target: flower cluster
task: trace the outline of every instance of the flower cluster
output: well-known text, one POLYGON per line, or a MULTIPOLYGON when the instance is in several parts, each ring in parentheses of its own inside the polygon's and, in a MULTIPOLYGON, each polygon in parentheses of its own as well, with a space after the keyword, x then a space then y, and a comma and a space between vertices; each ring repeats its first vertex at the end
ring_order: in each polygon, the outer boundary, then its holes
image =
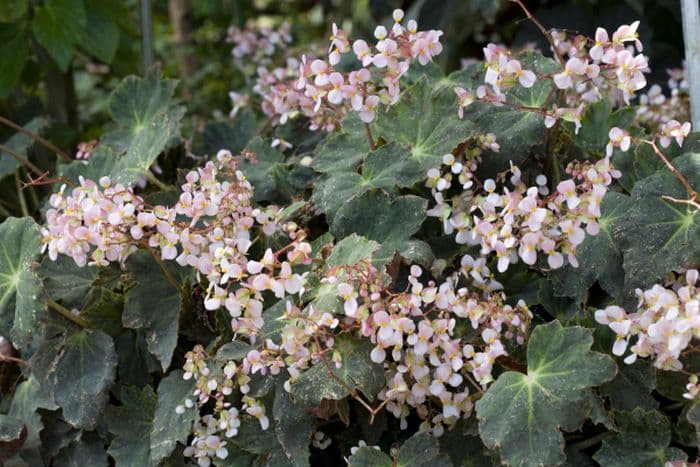
MULTIPOLYGON (((461 161, 451 154, 444 155, 442 169, 430 169, 427 184, 431 189, 436 204, 428 211, 429 215, 440 219, 446 234, 455 234, 456 243, 479 245, 483 256, 495 253, 498 260, 498 271, 503 272, 519 259, 529 265, 536 264, 538 252, 543 253, 550 268, 555 269, 563 266, 566 261, 577 267, 576 249, 583 241, 586 234, 595 235, 600 230, 597 221, 601 214, 600 206, 609 184, 621 174, 612 167, 609 156, 595 163, 572 163, 565 169, 570 178, 558 183, 550 195, 545 175, 536 176, 536 186, 529 186, 523 182, 519 168, 511 165, 509 181, 512 189, 503 184, 500 190, 496 179, 487 179, 481 185, 474 177, 480 152, 471 152, 461 161)), ((498 178, 504 180, 508 174, 501 174, 498 178)))
POLYGON ((258 26, 251 25, 243 29, 233 26, 229 27, 225 41, 234 45, 231 52, 235 62, 239 69, 265 67, 271 65, 276 54, 285 54, 292 41, 290 24, 285 22, 275 29, 269 26, 258 26))
POLYGON ((415 60, 424 65, 441 52, 440 38, 443 32, 434 30, 418 31, 415 20, 408 21, 406 26, 401 25, 404 15, 403 10, 394 10, 394 25, 389 31, 383 26, 378 26, 375 31, 376 43, 370 44, 360 39, 351 43, 345 31, 333 25, 330 46, 327 59, 311 59, 304 54, 295 73, 291 73, 289 67, 268 77, 264 85, 258 85, 256 90, 263 98, 263 111, 274 119, 274 123, 285 123, 289 117, 301 114, 309 119, 311 128, 331 131, 336 128, 345 113, 351 109, 359 113, 363 121, 370 122, 374 119, 377 106, 381 103, 392 106, 398 99, 400 92, 400 79, 408 70, 411 63, 415 60), (335 68, 342 56, 352 52, 360 65, 357 69, 344 73, 335 68))
MULTIPOLYGON (((606 325, 617 335, 613 350, 614 355, 623 356, 629 347, 631 353, 623 360, 628 364, 634 363, 638 357, 654 359, 654 366, 660 369, 674 371, 683 371, 683 365, 680 360, 683 352, 691 346, 692 341, 700 336, 700 289, 696 286, 698 279, 698 270, 692 269, 683 274, 675 274, 663 284, 657 284, 646 290, 637 289, 638 303, 635 313, 628 313, 620 307, 614 305, 595 311, 595 318, 598 323, 606 325), (634 338, 633 345, 629 345, 634 338)), ((692 378, 688 386, 688 398, 695 398, 700 391, 700 387, 696 387, 698 378, 692 378)))
POLYGON ((585 112, 586 105, 607 96, 614 102, 624 102, 628 104, 631 97, 646 85, 644 73, 648 72, 647 58, 640 53, 635 54, 635 49, 626 46, 632 42, 638 53, 643 49, 637 34, 639 20, 629 25, 620 25, 610 38, 606 29, 598 28, 594 40, 578 34, 570 38, 562 31, 552 31, 549 36, 560 69, 556 72, 539 74, 526 68, 507 47, 491 43, 484 48, 485 66, 484 84, 477 87, 475 94, 461 88, 455 88, 459 101, 459 113, 461 118, 464 108, 476 98, 497 105, 519 105, 507 102, 505 91, 517 84, 528 89, 541 79, 551 79, 552 91, 561 91, 563 100, 558 104, 550 104, 550 97, 541 108, 524 108, 544 115, 546 127, 552 127, 559 118, 576 124, 576 133, 580 127, 580 121, 585 112))
POLYGON ((636 117, 638 123, 646 126, 654 130, 658 130, 667 122, 671 120, 682 121, 686 121, 690 119, 690 109, 688 89, 688 73, 685 62, 682 68, 678 68, 667 70, 669 75, 668 86, 670 92, 669 96, 665 95, 660 85, 656 84, 652 85, 648 92, 639 96, 639 104, 636 117))

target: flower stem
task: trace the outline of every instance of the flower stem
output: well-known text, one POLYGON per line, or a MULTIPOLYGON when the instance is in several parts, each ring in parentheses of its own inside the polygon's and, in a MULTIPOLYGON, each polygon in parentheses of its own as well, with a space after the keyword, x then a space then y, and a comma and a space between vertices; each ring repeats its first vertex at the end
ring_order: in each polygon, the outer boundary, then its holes
POLYGON ((160 257, 152 248, 148 248, 148 250, 151 254, 162 270, 166 278, 171 285, 177 290, 180 295, 184 297, 185 293, 181 286, 160 257))
POLYGON ((366 136, 371 150, 375 150, 376 146, 372 135, 370 127, 368 123, 364 123, 364 127, 366 136))
POLYGON ((21 126, 2 116, 0 116, 0 123, 1 123, 15 130, 24 134, 45 147, 58 155, 66 162, 71 162, 72 160, 68 154, 59 148, 43 138, 39 135, 21 126))
POLYGON ((521 0, 511 0, 519 6, 523 11, 531 22, 535 24, 551 45, 553 51, 559 61, 561 66, 565 65, 566 61, 556 45, 554 40, 550 32, 534 17, 521 0))
POLYGON ((688 193, 689 197, 690 204, 695 201, 698 197, 698 193, 694 190, 688 181, 671 163, 659 149, 654 140, 650 141, 643 141, 652 146, 655 153, 664 163, 667 167, 673 174, 681 183, 684 187, 688 193))
POLYGON ((172 188, 167 185, 161 181, 149 170, 145 171, 145 175, 148 181, 156 186, 163 191, 170 191, 172 188))
POLYGON ((65 318, 71 321, 79 326, 83 328, 89 328, 89 323, 85 319, 69 310, 61 305, 49 297, 47 301, 49 307, 60 314, 65 318))
POLYGON ((23 191, 21 185, 19 174, 19 169, 14 175, 17 194, 22 215, 29 218, 30 214, 28 208, 26 199, 23 191))

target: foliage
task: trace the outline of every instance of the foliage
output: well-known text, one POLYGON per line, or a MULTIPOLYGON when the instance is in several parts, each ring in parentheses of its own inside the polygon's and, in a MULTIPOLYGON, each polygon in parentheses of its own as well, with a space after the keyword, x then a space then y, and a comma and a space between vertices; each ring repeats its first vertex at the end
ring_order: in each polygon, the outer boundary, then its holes
MULTIPOLYGON (((98 94, 81 98, 83 117, 79 155, 67 154, 55 121, 33 113, 0 147, 0 463, 10 465, 332 465, 344 462, 355 466, 532 465, 659 465, 694 457, 700 437, 698 364, 700 231, 698 134, 684 124, 682 71, 672 95, 661 104, 655 91, 630 104, 646 83, 647 57, 642 55, 636 21, 590 38, 549 31, 542 38, 553 53, 485 45, 483 61, 456 66, 459 44, 505 14, 529 12, 523 2, 415 2, 407 12, 391 9, 388 2, 359 2, 346 21, 333 23, 330 50, 312 43, 317 26, 291 2, 233 2, 298 22, 238 23, 225 33, 234 57, 226 67, 215 60, 177 81, 170 61, 133 76, 136 28, 127 2, 49 0, 0 4, 0 57, 9 68, 0 72, 0 96, 18 97, 19 88, 53 90, 55 82, 24 82, 38 68, 74 82, 82 67, 111 64, 103 80, 86 86, 98 94), (232 115, 211 117, 211 95, 223 96, 232 82, 232 115), (391 17, 375 30, 369 14, 391 17), (463 21, 463 31, 455 30, 446 11, 463 21)), ((212 2, 198 2, 189 13, 213 20, 176 53, 200 52, 222 40, 225 30, 212 2)), ((156 54, 167 56, 169 48, 156 41, 156 54)), ((503 37, 516 37, 513 26, 502 27, 503 37)), ((158 36, 164 10, 155 9, 158 36)))

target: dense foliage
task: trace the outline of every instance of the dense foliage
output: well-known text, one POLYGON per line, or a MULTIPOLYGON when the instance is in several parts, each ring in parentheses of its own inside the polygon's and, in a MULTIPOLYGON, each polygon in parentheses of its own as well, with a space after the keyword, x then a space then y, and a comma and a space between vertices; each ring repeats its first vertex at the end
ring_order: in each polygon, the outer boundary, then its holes
MULTIPOLYGON (((236 68, 244 77, 231 92, 231 116, 201 124, 191 139, 182 137, 186 110, 174 96, 178 85, 157 67, 119 81, 108 100, 109 120, 99 140, 83 143, 74 159, 39 136, 46 122, 35 118, 1 145, 0 175, 15 175, 18 202, 28 215, 26 192, 35 198, 41 218, 8 216, 0 225, 0 377, 3 393, 0 421, 0 459, 7 465, 324 465, 346 462, 353 466, 434 465, 658 465, 695 460, 700 444, 700 382, 696 336, 700 336, 700 199, 700 138, 689 128, 684 70, 672 70, 669 96, 657 85, 643 95, 650 66, 638 34, 639 22, 578 33, 545 29, 520 0, 516 4, 540 31, 548 49, 487 44, 481 60, 468 60, 448 75, 434 62, 449 47, 441 30, 423 28, 409 13, 394 9, 389 21, 361 40, 333 22, 329 46, 295 42, 289 24, 231 27, 226 34, 236 68), (54 170, 41 170, 30 148, 37 142, 59 156, 54 170)), ((66 30, 48 24, 75 1, 49 0, 30 14, 0 11, 0 17, 34 36, 62 71, 67 70, 93 22, 78 21, 66 30)), ((82 14, 102 16, 110 43, 88 43, 86 52, 108 62, 114 57, 122 26, 117 13, 100 7, 82 14)), ((16 83, 20 76, 0 73, 0 95, 16 83)))

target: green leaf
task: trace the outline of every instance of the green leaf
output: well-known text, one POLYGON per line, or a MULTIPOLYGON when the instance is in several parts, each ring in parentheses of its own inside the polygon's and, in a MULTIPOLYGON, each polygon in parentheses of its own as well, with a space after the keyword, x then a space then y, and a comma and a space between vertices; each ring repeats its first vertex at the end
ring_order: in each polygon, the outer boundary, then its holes
POLYGON ((13 394, 9 409, 8 416, 12 417, 21 421, 27 429, 27 436, 22 446, 22 450, 20 456, 31 464, 29 461, 39 458, 38 451, 43 444, 39 434, 44 428, 41 416, 38 410, 40 408, 54 410, 58 408, 52 401, 43 396, 40 382, 33 376, 29 376, 29 378, 18 385, 13 394))
POLYGON ((649 410, 658 409, 658 403, 651 394, 651 391, 655 389, 656 383, 656 374, 649 362, 639 360, 631 365, 621 363, 618 367, 618 373, 615 379, 601 386, 600 393, 609 398, 611 408, 619 411, 632 410, 637 407, 649 410))
POLYGON ((354 170, 336 170, 317 183, 313 193, 312 201, 321 211, 332 217, 345 202, 350 198, 361 194, 373 188, 383 189, 390 193, 396 193, 396 187, 408 187, 425 178, 425 170, 414 160, 407 157, 408 149, 392 142, 368 154, 362 165, 361 174, 354 170))
POLYGON ((564 439, 559 429, 570 430, 578 428, 583 422, 590 407, 584 403, 588 388, 599 385, 612 379, 616 372, 616 365, 610 357, 590 350, 593 340, 590 330, 580 327, 564 327, 557 321, 536 326, 530 337, 527 350, 528 374, 510 371, 503 373, 476 404, 476 409, 481 437, 490 449, 498 448, 503 462, 512 465, 554 465, 564 461, 563 451, 564 439))
POLYGON ((225 344, 217 350, 215 359, 223 361, 232 360, 242 360, 250 351, 255 349, 255 347, 241 341, 234 341, 225 344))
MULTIPOLYGON (((75 160, 67 164, 58 163, 58 174, 79 185, 79 176, 96 181, 103 176, 112 174, 115 166, 118 160, 113 150, 105 144, 100 144, 92 153, 88 162, 80 160, 75 160)), ((71 192, 69 187, 66 192, 71 192)))
POLYGON ((192 151, 196 154, 214 156, 220 149, 226 149, 235 155, 239 154, 254 136, 256 131, 254 115, 249 109, 244 109, 234 118, 232 122, 226 121, 218 121, 206 123, 202 132, 194 135, 192 145, 192 151))
POLYGON ((396 466, 397 467, 450 467, 454 464, 447 455, 440 452, 440 447, 437 439, 427 433, 419 432, 407 439, 398 451, 395 463, 389 456, 379 450, 368 446, 360 447, 349 459, 349 465, 352 467, 396 466))
POLYGON ((364 132, 363 124, 358 117, 352 112, 344 118, 342 131, 329 134, 324 140, 320 142, 314 150, 314 158, 312 164, 313 169, 322 173, 333 173, 339 171, 349 172, 354 171, 363 160, 370 148, 364 132))
POLYGON ((18 418, 2 414, 0 414, 0 442, 4 443, 19 439, 24 429, 24 423, 18 418))
POLYGON ((106 445, 96 432, 83 432, 79 440, 74 441, 65 448, 60 451, 58 455, 54 458, 53 465, 59 465, 63 467, 83 467, 87 466, 94 467, 106 467, 108 464, 108 457, 104 445, 106 445))
POLYGON ((380 243, 383 247, 373 256, 373 260, 380 264, 390 261, 396 251, 409 260, 428 265, 432 258, 432 252, 427 244, 421 241, 409 239, 412 235, 418 231, 426 216, 427 200, 416 196, 409 195, 399 197, 392 201, 387 193, 378 189, 371 189, 359 196, 353 198, 346 202, 334 217, 330 230, 335 237, 341 239, 353 233, 360 235, 380 243))
POLYGON ((0 99, 4 98, 10 94, 18 83, 25 66, 28 57, 29 45, 26 22, 22 21, 17 23, 3 24, 0 30, 0 61, 3 65, 3 70, 0 74, 0 99))
POLYGON ((277 438, 287 458, 296 466, 304 466, 309 465, 309 458, 310 454, 309 449, 311 438, 315 431, 315 425, 312 418, 300 407, 291 400, 289 393, 284 389, 283 384, 278 384, 276 388, 272 415, 275 423, 274 427, 277 438))
POLYGON ((408 161, 412 161, 423 171, 439 166, 443 155, 450 152, 461 143, 474 134, 475 126, 469 119, 459 119, 457 112, 457 99, 454 91, 435 94, 427 79, 422 78, 414 85, 402 92, 401 99, 386 112, 379 112, 375 126, 376 132, 375 137, 381 137, 390 142, 396 142, 409 147, 408 161))
MULTIPOLYGON (((3 144, 15 153, 28 160, 28 150, 35 141, 23 133, 17 132, 3 144)), ((0 151, 1 156, 0 159, 0 179, 5 177, 10 174, 14 173, 22 164, 8 154, 4 154, 0 151)), ((38 117, 33 119, 25 125, 25 129, 38 134, 46 125, 46 121, 43 117, 38 117)))
POLYGON ((384 373, 381 365, 373 363, 369 357, 372 347, 368 341, 339 336, 335 342, 334 349, 340 357, 342 366, 338 369, 333 362, 328 362, 335 376, 330 376, 328 368, 323 362, 319 362, 303 373, 299 377, 292 386, 292 393, 296 400, 304 406, 319 406, 323 399, 338 400, 343 399, 350 394, 346 387, 350 387, 362 392, 371 402, 384 384, 384 373), (344 385, 340 384, 338 380, 343 381, 344 385))
POLYGON ((453 465, 448 456, 440 452, 438 440, 429 434, 419 432, 414 435, 405 442, 399 450, 396 465, 398 467, 447 467, 453 465))
POLYGON ((151 461, 150 454, 150 438, 157 401, 157 397, 150 386, 146 386, 141 389, 133 387, 127 387, 122 390, 120 398, 122 406, 109 406, 105 413, 105 422, 109 431, 115 436, 110 445, 108 452, 115 460, 117 465, 132 466, 143 465, 149 465, 151 461))
POLYGON ((92 6, 86 10, 87 23, 85 40, 79 44, 86 52, 107 64, 111 63, 118 48, 120 32, 117 23, 105 12, 99 8, 94 8, 92 6))
POLYGON ((32 265, 39 255, 41 247, 41 238, 38 226, 31 218, 7 218, 0 226, 0 303, 0 321, 5 322, 9 321, 13 323, 9 334, 15 346, 19 348, 26 346, 30 341, 36 326, 36 320, 46 309, 41 281, 36 273, 32 269, 32 265))
POLYGON ((86 12, 82 0, 47 0, 43 5, 36 8, 32 25, 33 32, 37 40, 46 50, 63 72, 67 71, 74 54, 75 48, 84 38, 86 23, 86 12))
POLYGON ((668 448, 671 440, 671 427, 667 418, 658 411, 646 411, 641 408, 637 408, 630 412, 621 412, 615 417, 618 424, 620 433, 611 438, 604 440, 602 446, 593 457, 597 462, 607 467, 626 467, 632 465, 642 467, 662 466, 669 460, 683 460, 687 457, 683 452, 675 448, 668 448))
POLYGON ((631 107, 625 107, 613 112, 611 103, 608 99, 604 98, 588 106, 584 115, 581 120, 581 127, 577 135, 571 131, 572 140, 587 152, 601 156, 605 154, 605 149, 609 139, 608 133, 612 127, 628 128, 632 125, 635 115, 635 110, 631 107))
MULTIPOLYGON (((638 182, 631 193, 633 204, 621 220, 619 230, 615 232, 615 238, 619 240, 623 251, 625 278, 625 287, 629 295, 637 287, 645 288, 657 282, 668 272, 694 264, 700 256, 700 214, 690 205, 678 203, 661 198, 666 195, 679 199, 688 197, 681 183, 665 167, 653 175, 638 182)), ((674 159, 674 164, 696 190, 700 189, 700 153, 690 153, 674 159)))
POLYGON ((254 197, 255 201, 272 201, 281 199, 286 200, 288 194, 284 186, 289 173, 284 162, 284 155, 276 148, 270 147, 270 142, 259 137, 249 143, 246 150, 255 154, 255 162, 248 159, 243 159, 240 165, 240 169, 250 181, 254 188, 254 197))
POLYGON ((343 239, 334 246, 326 262, 327 266, 334 266, 353 265, 364 259, 370 258, 374 252, 380 249, 381 245, 375 241, 366 239, 366 238, 353 233, 343 239))
POLYGON ((108 398, 108 390, 115 378, 117 359, 112 338, 103 332, 96 330, 83 330, 68 336, 61 354, 56 363, 52 384, 55 401, 63 410, 63 416, 65 420, 75 427, 86 429, 93 429, 97 424, 98 418, 106 405, 108 398))
POLYGON ((596 236, 587 235, 584 241, 577 249, 576 256, 579 262, 579 267, 575 268, 569 265, 565 267, 554 271, 550 274, 556 295, 572 297, 581 302, 586 291, 597 281, 608 294, 617 299, 621 299, 624 282, 624 271, 622 265, 622 254, 614 237, 615 231, 633 205, 630 198, 622 194, 614 192, 608 192, 604 197, 601 207, 601 216, 599 220, 600 231, 596 236))
POLYGON ((349 467, 393 467, 393 462, 391 458, 380 450, 367 446, 363 446, 358 449, 348 460, 349 467))
POLYGON ((179 135, 179 122, 184 114, 184 108, 170 106, 169 101, 176 85, 175 81, 161 78, 158 68, 153 68, 143 78, 132 76, 125 78, 114 91, 109 102, 109 110, 114 120, 119 124, 120 128, 109 133, 103 137, 102 142, 112 148, 118 157, 110 173, 113 179, 125 184, 131 184, 140 178, 150 167, 165 148, 169 140, 179 135))
MULTIPOLYGON (((136 284, 127 291, 124 312, 122 316, 122 323, 126 328, 137 329, 144 329, 149 351, 159 360, 164 372, 170 365, 174 350, 177 344, 180 312, 182 305, 180 293, 167 279, 163 271, 149 252, 143 251, 129 257, 126 266, 127 270, 136 284)), ((177 277, 177 269, 168 265, 169 270, 173 276, 177 277)))
MULTIPOLYGON (((0 5, 0 22, 11 22, 25 15, 27 10, 27 6, 28 0, 4 0, 0 5)), ((4 24, 3 27, 7 27, 4 24)))
POLYGON ((75 308, 79 308, 88 294, 98 276, 98 269, 95 267, 87 266, 81 267, 77 266, 71 257, 60 254, 54 262, 47 256, 43 259, 39 267, 36 272, 42 278, 46 292, 53 299, 60 302, 69 309, 75 308))
POLYGON ((119 357, 118 370, 120 384, 141 386, 151 383, 152 379, 150 373, 162 371, 160 364, 148 350, 145 335, 146 331, 142 329, 140 330, 127 330, 114 340, 116 348, 119 357))
POLYGON ((192 425, 199 419, 198 409, 194 408, 185 410, 184 414, 178 414, 174 411, 178 405, 183 405, 185 400, 191 398, 195 387, 195 380, 183 380, 183 370, 175 370, 161 381, 158 388, 158 401, 153 421, 153 426, 150 436, 151 442, 150 447, 152 464, 156 465, 162 460, 169 456, 179 442, 184 444, 190 434, 192 425))

